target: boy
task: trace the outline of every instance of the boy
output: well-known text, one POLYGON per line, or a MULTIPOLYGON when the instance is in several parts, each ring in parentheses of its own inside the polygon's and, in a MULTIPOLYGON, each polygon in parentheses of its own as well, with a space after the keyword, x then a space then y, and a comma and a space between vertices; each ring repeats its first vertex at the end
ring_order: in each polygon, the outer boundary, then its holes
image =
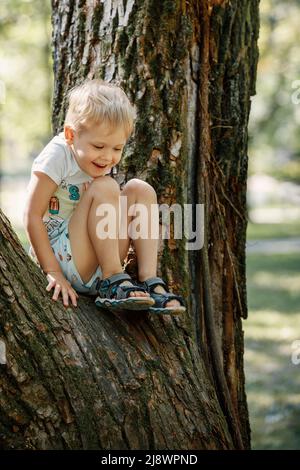
POLYGON ((52 139, 33 163, 24 216, 24 223, 31 245, 31 254, 47 276, 47 291, 54 289, 52 299, 56 301, 61 293, 64 305, 68 307, 69 299, 75 307, 79 292, 97 295, 96 304, 113 311, 121 309, 146 310, 155 313, 180 313, 185 311, 182 298, 167 292, 165 282, 156 277, 158 240, 150 237, 133 240, 138 262, 139 285, 135 283, 122 269, 122 262, 126 258, 131 240, 129 234, 124 237, 99 237, 97 226, 100 205, 109 204, 114 210, 120 231, 129 225, 132 218, 121 209, 120 194, 127 197, 128 209, 138 203, 144 205, 147 209, 149 228, 151 223, 151 206, 157 202, 155 190, 144 181, 136 179, 129 180, 121 192, 115 180, 108 176, 112 168, 119 163, 123 149, 134 128, 134 110, 123 90, 119 87, 94 78, 74 87, 69 94, 69 103, 64 126, 64 131, 52 139))

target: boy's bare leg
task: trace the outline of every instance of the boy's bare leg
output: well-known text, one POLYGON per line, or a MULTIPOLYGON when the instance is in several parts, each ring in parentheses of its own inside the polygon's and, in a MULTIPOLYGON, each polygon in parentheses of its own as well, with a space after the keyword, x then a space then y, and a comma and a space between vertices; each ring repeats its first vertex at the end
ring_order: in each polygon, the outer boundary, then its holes
MULTIPOLYGON (((102 218, 96 215, 96 211, 100 204, 109 204, 114 207, 118 222, 119 206, 119 198, 120 192, 118 184, 109 176, 106 176, 95 179, 83 195, 72 216, 69 223, 69 236, 75 265, 83 281, 88 282, 99 264, 104 278, 122 272, 122 267, 119 252, 118 229, 118 224, 116 224, 116 238, 108 238, 102 239, 97 236, 97 224, 102 218)), ((138 291, 129 293, 133 296, 149 296, 149 294, 138 291)))
MULTIPOLYGON (((147 183, 138 179, 132 179, 123 187, 122 196, 127 196, 127 203, 128 209, 136 203, 142 204, 147 207, 148 221, 148 238, 140 238, 133 241, 138 263, 138 271, 139 279, 141 282, 157 275, 157 266, 158 244, 159 240, 151 238, 151 225, 158 221, 158 217, 152 220, 151 215, 151 205, 157 204, 157 198, 155 190, 147 183)), ((121 232, 125 231, 124 226, 127 228, 134 217, 128 216, 128 210, 127 213, 121 213, 121 232)), ((130 240, 120 240, 120 254, 121 260, 125 258, 128 251, 130 240)), ((174 307, 182 305, 176 300, 171 300, 165 305, 169 307, 174 307)), ((162 286, 156 286, 155 292, 164 294, 165 290, 162 286)), ((158 234, 158 227, 154 227, 157 229, 152 232, 158 234)))

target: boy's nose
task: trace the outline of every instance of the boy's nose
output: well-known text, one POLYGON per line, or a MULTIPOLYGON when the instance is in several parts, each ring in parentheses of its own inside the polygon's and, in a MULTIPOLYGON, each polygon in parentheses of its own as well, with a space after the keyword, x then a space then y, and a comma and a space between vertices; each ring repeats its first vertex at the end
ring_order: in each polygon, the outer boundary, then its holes
POLYGON ((113 159, 110 159, 102 157, 100 161, 101 164, 110 164, 112 160, 113 159))
POLYGON ((102 163, 104 163, 108 164, 112 162, 113 160, 113 156, 112 152, 106 151, 106 152, 101 154, 101 157, 98 157, 101 159, 102 163))
POLYGON ((106 154, 101 154, 103 155, 99 156, 97 162, 101 163, 102 164, 110 164, 112 161, 112 157, 110 155, 106 154))

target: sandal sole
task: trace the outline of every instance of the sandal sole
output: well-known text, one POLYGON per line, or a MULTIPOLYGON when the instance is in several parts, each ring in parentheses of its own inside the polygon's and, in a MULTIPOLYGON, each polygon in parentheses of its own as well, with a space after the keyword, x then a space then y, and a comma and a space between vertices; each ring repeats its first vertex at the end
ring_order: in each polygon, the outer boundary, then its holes
POLYGON ((153 299, 149 298, 145 303, 145 298, 137 298, 116 300, 98 297, 95 302, 98 307, 107 309, 111 311, 132 310, 137 311, 144 310, 148 310, 154 303, 153 299))
POLYGON ((151 307, 148 309, 149 313, 160 315, 161 314, 178 315, 182 314, 186 312, 186 308, 185 307, 169 308, 157 308, 151 307))

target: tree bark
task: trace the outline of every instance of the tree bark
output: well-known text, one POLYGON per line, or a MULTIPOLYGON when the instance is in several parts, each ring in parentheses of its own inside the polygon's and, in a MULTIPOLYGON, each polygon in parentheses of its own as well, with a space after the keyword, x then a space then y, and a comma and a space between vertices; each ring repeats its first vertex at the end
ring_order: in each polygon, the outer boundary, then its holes
POLYGON ((170 239, 161 244, 159 272, 178 291, 188 299, 188 313, 182 317, 157 317, 129 312, 109 314, 96 308, 91 300, 81 296, 78 309, 73 311, 51 301, 45 290, 45 278, 27 257, 13 234, 7 220, 1 217, 1 304, 0 343, 6 347, 6 364, 1 365, 0 436, 3 448, 63 449, 226 449, 250 447, 250 431, 244 382, 242 318, 247 316, 245 261, 247 151, 247 128, 251 96, 255 91, 258 27, 258 0, 165 1, 150 0, 62 1, 52 0, 53 46, 55 85, 53 103, 53 127, 55 133, 62 128, 68 89, 86 77, 98 77, 119 82, 137 108, 136 130, 128 144, 119 175, 126 181, 134 176, 147 180, 157 189, 160 203, 205 204, 205 244, 200 251, 187 251, 183 240, 170 239))

